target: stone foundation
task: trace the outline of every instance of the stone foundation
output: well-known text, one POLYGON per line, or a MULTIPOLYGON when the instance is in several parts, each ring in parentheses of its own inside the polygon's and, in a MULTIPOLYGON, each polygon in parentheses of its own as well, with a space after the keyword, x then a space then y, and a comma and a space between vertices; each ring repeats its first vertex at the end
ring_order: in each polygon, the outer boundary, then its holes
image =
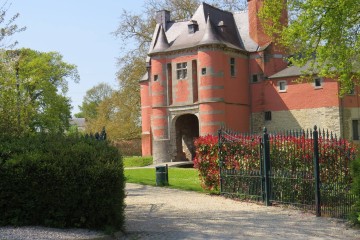
POLYGON ((267 128, 269 132, 285 130, 309 129, 313 129, 316 124, 320 129, 327 129, 331 131, 337 135, 337 136, 341 136, 341 122, 340 111, 338 107, 323 107, 325 108, 305 109, 298 110, 280 111, 271 111, 271 120, 265 122, 265 116, 264 112, 254 113, 252 115, 252 130, 254 133, 258 133, 262 131, 263 127, 267 128))

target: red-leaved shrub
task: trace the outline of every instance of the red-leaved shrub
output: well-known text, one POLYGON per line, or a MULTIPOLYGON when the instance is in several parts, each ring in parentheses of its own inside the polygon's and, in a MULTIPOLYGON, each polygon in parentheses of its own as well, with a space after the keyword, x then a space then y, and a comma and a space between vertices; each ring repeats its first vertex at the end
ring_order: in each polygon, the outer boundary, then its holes
MULTIPOLYGON (((299 137, 269 134, 270 146, 270 154, 272 170, 275 174, 276 171, 288 171, 290 174, 299 172, 313 174, 313 156, 314 148, 312 139, 305 138, 303 135, 299 137)), ((355 146, 347 140, 328 139, 319 137, 319 152, 320 176, 322 184, 330 184, 335 181, 340 184, 345 185, 350 182, 350 161, 355 158, 356 150, 355 146)), ((253 171, 260 171, 260 136, 238 135, 234 136, 228 135, 226 140, 221 146, 223 153, 223 163, 225 168, 230 169, 253 171)), ((219 186, 219 170, 218 147, 218 137, 209 135, 200 137, 195 140, 196 154, 194 161, 194 167, 198 169, 201 182, 204 189, 213 190, 217 190, 219 186)))

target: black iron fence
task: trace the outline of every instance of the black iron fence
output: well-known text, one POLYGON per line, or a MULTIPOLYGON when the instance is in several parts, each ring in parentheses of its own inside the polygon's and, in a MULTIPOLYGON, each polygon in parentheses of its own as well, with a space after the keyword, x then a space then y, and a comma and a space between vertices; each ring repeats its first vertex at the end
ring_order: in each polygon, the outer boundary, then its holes
POLYGON ((319 132, 315 126, 314 130, 288 131, 271 135, 264 130, 263 135, 251 135, 235 133, 225 129, 219 129, 220 193, 234 197, 262 201, 267 205, 278 204, 291 204, 315 212, 317 216, 323 215, 341 218, 347 217, 356 198, 350 190, 352 180, 350 174, 350 163, 355 157, 355 150, 349 142, 338 138, 333 134, 323 130, 319 132))

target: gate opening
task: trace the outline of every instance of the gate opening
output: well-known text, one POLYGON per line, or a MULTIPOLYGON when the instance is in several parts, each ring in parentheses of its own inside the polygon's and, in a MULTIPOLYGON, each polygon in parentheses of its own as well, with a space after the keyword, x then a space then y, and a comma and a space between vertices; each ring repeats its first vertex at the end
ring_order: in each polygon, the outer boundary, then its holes
POLYGON ((195 138, 199 137, 199 122, 197 116, 190 114, 186 114, 181 116, 177 119, 175 124, 176 132, 176 161, 192 161, 195 156, 195 149, 194 142, 195 138))

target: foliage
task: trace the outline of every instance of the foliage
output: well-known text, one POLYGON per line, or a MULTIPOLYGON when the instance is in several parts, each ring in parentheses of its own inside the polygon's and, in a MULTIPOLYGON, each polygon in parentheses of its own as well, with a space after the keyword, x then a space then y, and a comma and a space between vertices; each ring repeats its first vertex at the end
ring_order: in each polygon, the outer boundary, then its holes
MULTIPOLYGON (((352 162, 351 169, 351 173, 353 178, 353 182, 352 189, 354 194, 358 196, 360 196, 360 157, 359 157, 354 161, 352 162)), ((355 224, 360 225, 360 197, 358 198, 357 198, 355 203, 354 206, 354 210, 352 214, 350 216, 350 220, 355 224)))
POLYGON ((69 126, 70 110, 70 100, 65 95, 68 89, 67 82, 68 78, 78 81, 79 77, 77 71, 76 66, 63 62, 61 54, 54 52, 44 53, 28 49, 20 49, 22 50, 7 51, 3 59, 8 62, 9 67, 7 72, 2 70, 0 72, 3 76, 0 79, 0 116, 0 131, 3 132, 17 135, 32 132, 42 131, 55 132, 63 132, 69 126), (15 62, 10 59, 17 58, 15 62))
POLYGON ((152 164, 153 164, 153 159, 154 158, 150 157, 132 156, 130 157, 124 157, 123 159, 123 163, 125 168, 128 167, 141 167, 148 166, 152 164))
POLYGON ((6 0, 5 2, 3 2, 0 8, 0 48, 3 49, 10 49, 17 45, 18 41, 12 42, 12 41, 11 37, 15 34, 26 30, 26 27, 20 27, 15 23, 17 19, 18 19, 20 15, 21 14, 17 13, 12 16, 7 21, 7 12, 11 5, 12 4, 8 5, 6 0))
POLYGON ((359 30, 360 20, 359 16, 360 10, 360 6, 356 0, 331 0, 327 1, 319 0, 265 0, 260 15, 263 20, 266 32, 273 38, 275 42, 286 48, 288 52, 292 55, 289 60, 294 64, 298 66, 303 66, 308 64, 309 69, 306 74, 318 73, 318 75, 324 77, 337 78, 341 85, 341 94, 345 94, 352 90, 354 83, 359 86, 360 74, 360 66, 358 63, 360 52, 360 37, 359 30), (281 24, 281 16, 285 5, 288 9, 290 18, 288 25, 281 24))
POLYGON ((111 86, 105 83, 100 83, 87 91, 84 97, 82 104, 83 105, 78 107, 81 111, 81 115, 85 118, 90 121, 94 119, 98 116, 98 112, 97 109, 100 103, 106 99, 110 98, 113 92, 113 90, 111 86))
POLYGON ((117 147, 123 156, 141 156, 142 152, 141 145, 141 138, 136 138, 134 139, 113 141, 113 145, 117 147))
MULTIPOLYGON (((278 135, 270 135, 270 147, 271 169, 273 174, 286 172, 291 175, 298 173, 313 175, 313 140, 303 137, 298 137, 278 135)), ((322 184, 330 184, 335 181, 342 186, 348 185, 351 181, 349 164, 355 155, 356 149, 352 144, 345 140, 328 140, 324 138, 319 138, 320 160, 320 175, 322 184)), ((245 171, 260 171, 260 141, 259 136, 250 136, 240 135, 232 139, 222 143, 223 166, 228 169, 233 169, 245 171)), ((207 189, 218 189, 219 185, 219 169, 218 146, 218 138, 214 136, 199 137, 195 142, 196 150, 196 156, 194 160, 194 167, 199 170, 199 175, 203 187, 207 189)))
MULTIPOLYGON (((127 139, 138 138, 140 135, 140 108, 134 109, 141 104, 139 104, 140 98, 139 94, 131 93, 127 92, 135 90, 139 92, 139 85, 137 81, 135 86, 130 87, 128 86, 124 86, 126 81, 123 81, 124 85, 121 87, 122 91, 116 91, 110 86, 104 83, 102 83, 88 90, 84 98, 82 105, 80 108, 82 112, 80 113, 86 120, 86 132, 91 133, 95 132, 105 126, 107 130, 109 139, 116 141, 127 139)), ((130 77, 138 71, 133 72, 132 69, 125 68, 122 70, 127 72, 123 77, 130 77)))
MULTIPOLYGON (((169 168, 168 177, 169 175, 169 188, 179 189, 184 190, 202 192, 208 192, 200 186, 200 182, 195 169, 187 168, 169 168)), ((139 169, 124 169, 125 173, 126 181, 130 183, 134 183, 146 185, 156 186, 156 175, 155 168, 143 168, 139 169)))
POLYGON ((0 225, 39 225, 53 227, 77 227, 97 229, 113 228, 122 230, 124 222, 124 183, 123 168, 121 158, 116 148, 110 146, 108 142, 86 139, 81 137, 43 134, 36 134, 32 136, 16 137, 1 137, 0 148, 0 213, 0 225))
POLYGON ((218 150, 218 138, 211 135, 206 136, 197 138, 194 143, 196 150, 196 155, 193 161, 194 163, 194 168, 198 169, 199 173, 199 177, 201 181, 202 187, 205 189, 213 190, 217 190, 219 185, 219 173, 218 150))

